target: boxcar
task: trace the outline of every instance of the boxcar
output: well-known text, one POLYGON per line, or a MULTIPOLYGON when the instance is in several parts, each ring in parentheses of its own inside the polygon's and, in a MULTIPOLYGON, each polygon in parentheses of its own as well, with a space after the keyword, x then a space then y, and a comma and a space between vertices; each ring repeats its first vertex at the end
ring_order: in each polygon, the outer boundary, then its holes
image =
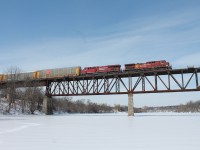
POLYGON ((80 75, 80 73, 81 67, 77 66, 79 67, 71 67, 63 68, 49 69, 36 71, 34 74, 34 78, 52 78, 72 76, 76 76, 80 75))

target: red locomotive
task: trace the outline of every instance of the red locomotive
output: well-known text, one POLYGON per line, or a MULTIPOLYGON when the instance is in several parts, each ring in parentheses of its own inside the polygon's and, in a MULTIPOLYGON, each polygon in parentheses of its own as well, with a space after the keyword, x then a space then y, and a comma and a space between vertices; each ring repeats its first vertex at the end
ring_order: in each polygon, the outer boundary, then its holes
MULTIPOLYGON (((168 62, 164 60, 159 60, 161 61, 153 61, 144 63, 140 63, 126 64, 125 65, 124 71, 133 71, 146 70, 157 69, 155 70, 162 69, 171 69, 171 67, 169 63, 170 62, 168 62)), ((121 65, 110 65, 106 66, 101 66, 89 67, 85 67, 85 68, 81 70, 81 74, 83 75, 87 74, 102 73, 103 73, 120 72, 121 70, 121 65)))
POLYGON ((101 73, 107 73, 116 72, 120 72, 121 65, 109 65, 107 66, 103 66, 89 67, 85 67, 85 68, 81 70, 81 74, 86 74, 101 73))
POLYGON ((170 63, 164 60, 159 60, 161 61, 153 61, 144 63, 130 64, 125 64, 125 67, 124 71, 129 71, 138 70, 142 70, 157 69, 171 69, 171 66, 168 64, 170 63))

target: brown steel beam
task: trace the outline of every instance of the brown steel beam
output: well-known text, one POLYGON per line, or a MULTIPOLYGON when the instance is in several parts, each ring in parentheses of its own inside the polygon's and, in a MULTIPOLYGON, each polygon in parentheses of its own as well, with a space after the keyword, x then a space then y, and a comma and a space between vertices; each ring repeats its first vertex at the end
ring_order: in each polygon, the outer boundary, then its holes
MULTIPOLYGON (((86 95, 84 96, 97 95, 114 95, 123 94, 127 94, 130 92, 113 92, 111 93, 90 93, 80 94, 82 93, 78 94, 47 94, 50 96, 82 96, 86 95)), ((167 90, 151 91, 134 91, 133 94, 137 94, 152 93, 164 93, 179 92, 191 92, 200 91, 200 89, 188 89, 184 90, 167 90)))

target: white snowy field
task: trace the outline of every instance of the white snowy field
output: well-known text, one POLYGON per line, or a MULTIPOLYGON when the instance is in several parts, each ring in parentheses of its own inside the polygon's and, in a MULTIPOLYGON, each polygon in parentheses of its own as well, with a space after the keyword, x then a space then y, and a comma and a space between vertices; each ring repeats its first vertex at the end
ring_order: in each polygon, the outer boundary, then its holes
POLYGON ((112 114, 87 114, 47 116, 0 116, 0 150, 135 150, 200 150, 200 114, 186 113, 182 114, 176 113, 149 113, 135 114, 135 117, 128 117, 126 113, 116 113, 112 114))

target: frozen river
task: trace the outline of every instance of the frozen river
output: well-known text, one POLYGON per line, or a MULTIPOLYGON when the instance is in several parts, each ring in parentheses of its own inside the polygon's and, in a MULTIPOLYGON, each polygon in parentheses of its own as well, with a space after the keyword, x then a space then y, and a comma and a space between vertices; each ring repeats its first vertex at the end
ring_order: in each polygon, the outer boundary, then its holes
POLYGON ((167 113, 151 113, 135 114, 135 117, 127 117, 127 113, 121 114, 88 114, 84 115, 80 114, 76 115, 42 116, 0 116, 0 149, 3 150, 173 150, 200 150, 200 114, 189 114, 167 113))

